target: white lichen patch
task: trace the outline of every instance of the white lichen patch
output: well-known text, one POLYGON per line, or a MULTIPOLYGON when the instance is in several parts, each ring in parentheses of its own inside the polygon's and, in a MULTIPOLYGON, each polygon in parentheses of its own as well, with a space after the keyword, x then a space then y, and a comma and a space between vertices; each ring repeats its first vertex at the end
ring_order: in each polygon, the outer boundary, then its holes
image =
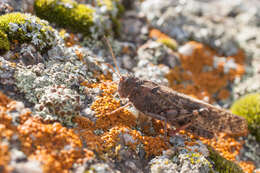
MULTIPOLYGON (((26 112, 30 112, 30 109, 26 108, 25 107, 23 103, 22 102, 12 101, 6 106, 10 109, 7 112, 6 110, 6 114, 12 118, 12 124, 16 126, 18 126, 20 122, 20 116, 26 113, 26 112)), ((0 112, 1 114, 1 110, 0 112)))
POLYGON ((38 84, 36 80, 37 76, 31 69, 29 69, 17 68, 17 70, 14 75, 14 77, 16 80, 16 86, 21 90, 19 91, 25 93, 25 98, 29 100, 28 101, 35 103, 38 101, 36 97, 36 88, 41 87, 47 86, 48 84, 47 82, 38 84))
POLYGON ((52 121, 57 120, 61 122, 63 124, 70 126, 75 126, 72 122, 72 118, 79 114, 81 102, 81 98, 80 97, 76 92, 61 85, 53 85, 55 86, 50 86, 45 88, 45 91, 41 98, 40 98, 39 102, 40 103, 35 106, 36 114, 40 116, 45 120, 49 120, 52 121))
POLYGON ((220 64, 224 64, 223 66, 224 70, 223 68, 225 74, 228 74, 231 69, 236 70, 237 68, 237 64, 233 58, 227 59, 226 57, 222 57, 214 56, 213 59, 213 64, 214 68, 218 69, 216 68, 218 68, 220 64))
POLYGON ((0 57, 0 83, 5 85, 9 84, 13 84, 14 82, 13 73, 14 75, 15 68, 15 64, 5 60, 3 57, 0 57))

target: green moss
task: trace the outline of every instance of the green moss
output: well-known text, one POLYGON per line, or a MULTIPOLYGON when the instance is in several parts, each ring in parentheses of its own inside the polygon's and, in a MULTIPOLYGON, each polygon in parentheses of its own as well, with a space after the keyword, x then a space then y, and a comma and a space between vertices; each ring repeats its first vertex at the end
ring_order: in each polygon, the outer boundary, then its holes
POLYGON ((2 31, 0 29, 0 50, 4 51, 8 51, 10 48, 10 44, 8 39, 7 34, 6 34, 2 31))
POLYGON ((216 170, 220 173, 243 173, 243 171, 241 167, 235 163, 231 161, 227 160, 223 157, 216 151, 212 148, 213 147, 208 146, 209 153, 209 157, 214 163, 214 169, 216 170))
POLYGON ((6 32, 10 31, 9 30, 9 24, 10 22, 14 23, 19 24, 25 23, 25 16, 21 13, 12 13, 8 14, 0 16, 0 29, 6 32))
POLYGON ((248 121, 248 127, 251 134, 255 136, 257 141, 260 141, 260 93, 252 93, 254 94, 250 94, 246 95, 235 102, 234 103, 231 108, 231 112, 234 114, 242 116, 248 121))
POLYGON ((0 48, 1 52, 4 52, 10 49, 10 43, 11 39, 9 42, 8 36, 9 38, 13 38, 15 36, 13 35, 8 34, 10 30, 9 22, 10 23, 16 23, 18 24, 23 23, 25 22, 24 18, 21 13, 11 13, 9 14, 5 14, 7 15, 0 16, 0 48))
POLYGON ((39 17, 55 23, 62 27, 71 29, 72 31, 77 32, 81 32, 86 34, 90 34, 90 27, 94 25, 93 18, 93 14, 95 10, 85 5, 81 4, 79 4, 71 0, 36 0, 34 5, 36 13, 39 17))
POLYGON ((29 14, 19 13, 11 13, 0 16, 0 52, 4 52, 10 49, 10 45, 14 39, 15 40, 16 40, 20 43, 30 42, 40 49, 40 51, 47 49, 51 47, 52 47, 52 42, 55 38, 55 36, 53 32, 54 30, 53 28, 49 26, 47 22, 43 21, 36 17, 29 14))

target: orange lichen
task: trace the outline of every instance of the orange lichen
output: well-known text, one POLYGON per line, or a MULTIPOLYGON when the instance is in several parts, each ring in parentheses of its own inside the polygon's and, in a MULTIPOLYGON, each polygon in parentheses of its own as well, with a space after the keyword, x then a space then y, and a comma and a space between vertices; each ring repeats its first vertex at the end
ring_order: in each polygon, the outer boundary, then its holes
POLYGON ((219 91, 221 92, 218 93, 218 99, 223 100, 229 98, 230 94, 228 90, 227 89, 223 89, 219 91))
POLYGON ((135 117, 127 111, 125 110, 119 111, 115 113, 111 114, 109 113, 116 109, 120 107, 120 105, 119 101, 114 100, 112 97, 106 96, 102 96, 104 97, 100 98, 92 104, 91 108, 97 113, 98 121, 97 119, 96 126, 106 130, 107 129, 115 126, 116 125, 128 124, 130 126, 134 126, 135 124, 135 117))
POLYGON ((8 152, 9 150, 9 148, 7 144, 3 142, 3 138, 10 138, 12 134, 12 130, 11 132, 8 128, 7 130, 6 127, 2 124, 0 124, 0 169, 2 169, 3 173, 9 172, 11 168, 12 167, 7 166, 10 160, 10 153, 8 152))
MULTIPOLYGON (((243 170, 244 172, 249 173, 253 173, 253 172, 255 168, 255 167, 254 163, 247 161, 241 161, 238 163, 243 170)), ((256 172, 254 173, 258 173, 260 172, 256 172)))
POLYGON ((238 155, 240 150, 242 147, 242 143, 229 136, 224 133, 220 133, 217 137, 217 138, 210 139, 205 139, 201 137, 200 140, 206 144, 207 144, 213 147, 216 151, 220 152, 221 155, 227 159, 232 161, 236 161, 235 160, 236 155, 238 155))
POLYGON ((168 147, 165 142, 164 139, 158 136, 154 137, 148 136, 144 136, 143 139, 144 148, 147 153, 148 150, 149 154, 150 155, 146 155, 146 157, 153 156, 157 156, 161 154, 163 150, 169 149, 168 148, 168 147))
POLYGON ((6 105, 12 100, 7 97, 1 92, 0 93, 0 106, 4 107, 8 106, 6 105))
MULTIPOLYGON (((161 121, 152 119, 152 126, 155 132, 154 136, 150 136, 149 129, 149 124, 147 124, 143 127, 142 134, 132 128, 135 126, 135 118, 125 110, 123 110, 113 114, 107 114, 120 107, 119 101, 114 100, 112 96, 116 90, 116 85, 108 82, 103 83, 95 84, 90 85, 93 87, 97 87, 103 90, 103 92, 99 98, 92 104, 92 108, 97 114, 97 121, 94 128, 104 130, 104 133, 100 135, 93 134, 93 129, 87 133, 90 133, 84 137, 91 140, 93 147, 94 148, 106 153, 110 151, 111 156, 115 156, 117 152, 115 151, 120 150, 121 146, 118 144, 120 139, 118 134, 129 134, 132 138, 136 142, 125 144, 134 150, 138 144, 143 144, 144 149, 146 153, 146 157, 160 155, 162 151, 168 148, 163 137, 164 133, 163 126, 164 125, 161 121), (101 141, 97 143, 94 141, 101 141)), ((210 139, 199 138, 205 143, 213 147, 220 152, 222 156, 229 160, 234 161, 240 150, 242 146, 243 141, 237 141, 233 138, 222 133, 216 138, 210 139)), ((240 165, 245 171, 250 172, 248 168, 253 169, 253 165, 250 163, 244 163, 240 165)), ((195 145, 196 143, 195 141, 186 142, 187 147, 195 145)), ((189 134, 191 138, 195 138, 194 134, 189 134)), ((184 131, 179 132, 184 135, 185 131, 184 131)), ((90 124, 87 120, 85 124, 90 124)), ((86 126, 91 129, 89 125, 86 126)))
POLYGON ((197 42, 192 41, 185 44, 189 46, 192 51, 189 55, 180 54, 181 66, 173 68, 166 76, 168 80, 171 87, 176 90, 183 93, 194 96, 200 99, 206 99, 210 102, 214 102, 213 96, 218 92, 220 93, 219 96, 220 99, 226 99, 229 94, 225 88, 229 82, 232 82, 236 76, 240 76, 244 73, 244 69, 243 65, 244 61, 244 55, 242 51, 238 51, 238 54, 231 57, 226 58, 227 61, 232 58, 237 64, 235 69, 229 68, 229 72, 224 72, 224 63, 219 62, 217 66, 218 67, 214 67, 214 58, 220 57, 215 51, 208 47, 202 44, 197 42))
POLYGON ((5 113, 8 109, 8 104, 12 101, 2 93, 0 91, 0 168, 3 173, 10 172, 12 168, 9 166, 8 165, 11 156, 10 155, 9 151, 10 149, 7 142, 4 141, 8 140, 7 141, 11 140, 11 139, 14 134, 15 127, 12 124, 12 118, 5 113))
POLYGON ((13 112, 16 108, 16 102, 12 101, 2 94, 1 93, 0 102, 0 145, 1 149, 0 156, 0 163, 4 170, 12 169, 7 166, 10 159, 9 149, 7 145, 2 143, 3 138, 10 140, 13 135, 17 134, 21 143, 21 150, 27 155, 29 159, 36 159, 40 161, 42 165, 44 172, 67 172, 72 166, 75 163, 82 161, 82 158, 91 157, 95 155, 90 151, 86 149, 83 149, 82 144, 80 137, 74 130, 77 129, 70 129, 63 127, 60 123, 46 124, 36 117, 32 117, 30 111, 25 112, 19 116, 19 125, 13 125, 12 121, 12 117, 5 112, 13 112))
MULTIPOLYGON (((186 44, 192 48, 191 54, 187 55, 180 55, 181 66, 171 69, 170 73, 166 76, 169 81, 171 87, 180 92, 190 95, 199 99, 205 99, 211 102, 215 102, 213 95, 217 94, 217 99, 223 100, 228 98, 230 94, 228 90, 225 88, 229 82, 232 82, 236 76, 240 76, 244 74, 244 66, 245 57, 243 51, 239 50, 237 54, 230 57, 226 57, 226 61, 232 59, 236 62, 236 69, 229 69, 229 71, 225 73, 224 70, 224 63, 218 63, 218 67, 214 67, 214 57, 219 56, 215 51, 204 45, 200 43, 192 41, 186 44)), ((222 133, 217 136, 217 137, 210 140, 206 139, 200 138, 204 143, 210 145, 219 152, 224 157, 229 160, 234 161, 240 150, 242 146, 242 141, 238 141, 234 138, 222 133)), ((252 164, 248 163, 244 163, 240 166, 247 172, 251 172, 252 164)), ((192 134, 187 133, 192 138, 196 137, 192 134)))
POLYGON ((82 147, 82 143, 79 137, 72 129, 68 129, 64 127, 59 123, 49 124, 44 124, 38 119, 34 118, 30 118, 22 124, 18 126, 18 130, 22 144, 24 153, 27 155, 40 160, 44 165, 44 172, 61 172, 64 170, 71 168, 72 164, 78 160, 76 159, 83 157, 83 152, 81 148, 82 147), (31 147, 35 145, 37 147, 31 147))
POLYGON ((84 62, 83 57, 83 53, 78 50, 75 50, 75 53, 81 62, 84 62))

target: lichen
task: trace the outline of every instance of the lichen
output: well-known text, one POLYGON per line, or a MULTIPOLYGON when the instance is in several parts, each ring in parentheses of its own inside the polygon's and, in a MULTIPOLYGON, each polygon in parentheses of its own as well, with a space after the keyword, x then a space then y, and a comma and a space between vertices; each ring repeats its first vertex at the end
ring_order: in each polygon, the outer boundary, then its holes
MULTIPOLYGON (((19 149, 25 154, 25 159, 16 161, 24 164, 31 160, 37 160, 40 164, 37 172, 47 172, 51 173, 60 172, 67 172, 68 169, 72 168, 73 164, 82 162, 81 158, 90 158, 94 156, 94 153, 83 147, 83 145, 80 136, 76 133, 75 129, 69 129, 56 122, 51 124, 44 123, 38 118, 32 115, 29 109, 26 108, 18 102, 14 101, 10 99, 0 92, 0 148, 1 146, 0 155, 0 165, 1 171, 12 172, 14 164, 10 163, 13 156, 11 148, 19 149), (17 124, 13 124, 14 119, 14 114, 18 114, 19 120, 17 124)), ((28 169, 30 173, 33 168, 32 167, 28 169)))
POLYGON ((0 49, 3 53, 4 52, 9 50, 12 43, 15 40, 22 44, 22 43, 29 42, 37 47, 41 51, 43 51, 49 49, 55 44, 55 40, 57 39, 54 34, 54 30, 47 22, 29 14, 25 14, 16 12, 18 13, 11 13, 0 16, 0 42, 1 40, 0 49))
POLYGON ((81 32, 86 34, 90 34, 90 27, 94 25, 93 18, 93 17, 95 10, 89 6, 83 4, 79 4, 71 0, 36 0, 34 5, 37 16, 38 16, 51 22, 55 22, 57 24, 62 27, 68 28, 76 32, 81 32))
POLYGON ((76 56, 75 50, 70 50, 68 54, 63 57, 59 57, 59 55, 54 54, 49 58, 54 58, 55 55, 58 58, 64 58, 68 56, 67 62, 61 62, 57 60, 55 61, 48 61, 45 65, 41 63, 35 65, 31 68, 27 68, 23 67, 16 68, 16 71, 14 75, 15 81, 16 86, 25 94, 26 99, 32 103, 37 104, 39 100, 45 91, 44 90, 45 87, 53 85, 64 85, 68 88, 72 88, 74 85, 78 86, 79 92, 82 94, 84 91, 83 87, 80 86, 80 82, 85 81, 83 80, 90 81, 95 79, 93 72, 94 73, 99 74, 101 70, 93 61, 90 57, 86 57, 83 55, 81 55, 82 61, 79 60, 77 54, 76 56))
POLYGON ((20 90, 21 92, 25 93, 25 96, 27 100, 33 103, 37 103, 38 101, 37 97, 36 96, 36 90, 39 86, 43 87, 48 85, 48 83, 47 81, 43 82, 36 83, 38 82, 36 80, 37 76, 35 73, 28 69, 17 69, 16 73, 15 73, 14 77, 16 80, 16 85, 20 90))
POLYGON ((235 78, 238 78, 244 74, 244 55, 242 54, 235 55, 231 57, 222 57, 209 47, 198 42, 193 41, 187 43, 178 49, 178 52, 180 56, 181 66, 177 66, 171 69, 169 73, 165 76, 169 81, 170 87, 178 91, 186 94, 191 95, 197 98, 208 102, 213 103, 217 100, 224 101, 228 97, 230 91, 229 86, 233 82, 235 78))
POLYGON ((16 64, 5 60, 3 57, 0 57, 0 83, 6 85, 10 84, 14 84, 15 81, 14 80, 13 75, 15 71, 16 65, 16 64))
POLYGON ((79 115, 81 100, 80 96, 74 91, 63 86, 53 85, 55 86, 50 86, 45 88, 44 90, 45 90, 44 94, 40 97, 39 102, 40 103, 35 106, 36 114, 40 116, 45 120, 48 120, 53 121, 57 120, 63 124, 67 125, 68 126, 73 126, 72 120, 75 116, 79 115))
POLYGON ((177 145, 174 149, 170 149, 165 151, 162 156, 160 156, 156 157, 149 162, 150 167, 150 171, 153 173, 168 172, 185 172, 204 173, 214 173, 213 164, 209 162, 205 156, 197 152, 191 152, 185 149, 177 148, 177 145))
POLYGON ((248 121, 248 127, 251 133, 252 134, 256 137, 257 141, 260 141, 260 94, 258 93, 252 93, 242 97, 233 103, 232 107, 231 108, 231 112, 234 114, 242 116, 248 121))

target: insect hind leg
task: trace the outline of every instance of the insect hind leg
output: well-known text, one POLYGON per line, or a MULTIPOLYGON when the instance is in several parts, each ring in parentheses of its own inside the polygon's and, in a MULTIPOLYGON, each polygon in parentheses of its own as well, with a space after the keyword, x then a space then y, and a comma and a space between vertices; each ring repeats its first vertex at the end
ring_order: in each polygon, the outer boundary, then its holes
MULTIPOLYGON (((164 121, 164 134, 165 132, 164 136, 166 140, 167 137, 167 124, 168 120, 167 116, 160 115, 148 112, 145 112, 145 114, 153 118, 158 119, 164 121)), ((175 130, 170 133, 173 135, 173 136, 181 130, 183 130, 190 126, 192 123, 192 121, 188 121, 187 123, 181 126, 175 130)), ((186 119, 188 117, 193 116, 193 113, 188 113, 179 117, 177 117, 173 119, 171 119, 171 121, 175 120, 179 120, 186 119)), ((175 111, 169 111, 168 112, 172 113, 175 111)), ((177 115, 176 113, 175 115, 177 115)))

